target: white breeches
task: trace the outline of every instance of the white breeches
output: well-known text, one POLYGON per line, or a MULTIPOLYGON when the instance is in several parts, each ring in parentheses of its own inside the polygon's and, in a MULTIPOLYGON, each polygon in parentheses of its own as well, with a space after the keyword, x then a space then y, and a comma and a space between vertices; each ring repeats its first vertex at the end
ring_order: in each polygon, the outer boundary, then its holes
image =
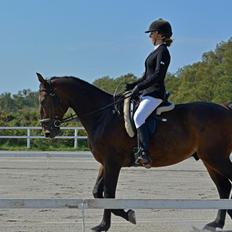
POLYGON ((136 129, 140 127, 141 125, 145 123, 145 121, 152 112, 162 103, 162 99, 155 98, 150 96, 142 96, 141 99, 141 101, 137 109, 136 110, 133 118, 135 123, 136 129))

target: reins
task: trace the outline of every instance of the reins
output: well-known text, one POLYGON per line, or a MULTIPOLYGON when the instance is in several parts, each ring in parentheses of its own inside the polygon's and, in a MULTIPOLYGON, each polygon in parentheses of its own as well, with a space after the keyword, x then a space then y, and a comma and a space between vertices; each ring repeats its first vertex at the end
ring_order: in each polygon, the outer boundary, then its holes
MULTIPOLYGON (((84 117, 88 117, 98 113, 107 109, 113 106, 115 106, 115 111, 113 111, 118 113, 118 110, 116 106, 117 104, 130 97, 131 95, 130 93, 129 96, 127 91, 126 93, 125 93, 117 100, 113 99, 115 100, 113 102, 102 107, 97 109, 97 110, 92 111, 81 116, 84 117)), ((77 114, 74 114, 70 116, 63 119, 59 121, 60 125, 62 125, 64 123, 74 120, 79 120, 79 116, 78 118, 77 114)))
MULTIPOLYGON (((81 116, 84 117, 88 117, 98 113, 107 109, 113 106, 115 106, 115 111, 112 112, 116 113, 115 112, 119 113, 119 112, 116 106, 117 104, 130 97, 131 95, 132 94, 127 94, 130 92, 126 92, 117 100, 100 108, 96 110, 90 112, 83 115, 81 116)), ((57 119, 55 119, 54 124, 55 127, 58 127, 65 123, 75 120, 78 120, 79 122, 79 118, 77 114, 73 114, 61 120, 57 119)), ((40 123, 45 123, 50 121, 51 120, 50 118, 40 119, 40 123)))

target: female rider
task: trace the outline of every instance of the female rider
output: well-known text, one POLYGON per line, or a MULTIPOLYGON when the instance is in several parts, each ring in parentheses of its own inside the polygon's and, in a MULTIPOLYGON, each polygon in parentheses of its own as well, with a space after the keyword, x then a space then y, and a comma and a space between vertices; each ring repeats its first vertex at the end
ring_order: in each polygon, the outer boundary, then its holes
POLYGON ((167 47, 171 46, 172 40, 171 38, 172 34, 172 29, 170 24, 167 20, 159 19, 151 23, 150 28, 144 33, 150 33, 149 36, 153 45, 154 45, 154 49, 148 56, 145 61, 145 72, 142 78, 137 81, 133 83, 127 84, 127 89, 132 89, 131 97, 136 97, 140 94, 140 102, 138 107, 134 115, 134 120, 137 131, 138 143, 138 150, 135 154, 136 159, 134 163, 139 164, 147 168, 151 168, 151 159, 149 155, 149 146, 150 142, 149 136, 149 132, 145 122, 148 117, 162 102, 165 97, 166 92, 164 83, 164 79, 170 62, 170 55, 167 47))

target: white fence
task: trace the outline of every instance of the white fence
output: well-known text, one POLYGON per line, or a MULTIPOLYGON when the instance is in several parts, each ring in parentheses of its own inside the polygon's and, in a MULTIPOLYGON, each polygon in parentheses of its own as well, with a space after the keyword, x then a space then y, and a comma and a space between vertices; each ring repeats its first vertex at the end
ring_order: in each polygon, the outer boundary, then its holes
POLYGON ((195 200, 175 199, 169 200, 165 199, 161 200, 157 199, 156 200, 152 199, 0 199, 0 209, 14 209, 31 208, 42 209, 46 208, 57 209, 63 208, 80 209, 82 210, 82 231, 85 232, 85 209, 123 209, 127 208, 138 209, 232 209, 232 200, 227 199, 215 200, 195 200))
MULTIPOLYGON (((3 130, 23 130, 25 131, 25 135, 1 135, 1 132, 0 135, 0 139, 26 139, 27 143, 27 147, 28 149, 31 148, 31 140, 34 139, 46 139, 46 137, 41 135, 31 135, 32 130, 42 130, 42 128, 40 127, 0 127, 0 131, 3 130)), ((71 136, 58 136, 55 138, 60 139, 73 139, 74 141, 74 148, 77 148, 78 146, 78 140, 81 139, 87 139, 87 136, 79 136, 78 133, 79 130, 84 130, 84 128, 82 127, 61 127, 61 130, 73 130, 73 135, 71 136)))
POLYGON ((127 208, 138 209, 232 209, 232 199, 204 200, 178 199, 99 199, 57 199, 0 199, 0 209, 6 208, 9 209, 32 208, 40 209, 45 208, 50 208, 52 209, 59 208, 94 209, 123 209, 127 208))

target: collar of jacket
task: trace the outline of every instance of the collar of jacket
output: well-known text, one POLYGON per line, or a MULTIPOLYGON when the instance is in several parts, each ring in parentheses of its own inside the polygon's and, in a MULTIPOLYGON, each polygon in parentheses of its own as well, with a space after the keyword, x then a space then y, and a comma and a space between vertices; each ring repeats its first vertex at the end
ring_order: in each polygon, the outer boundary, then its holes
POLYGON ((161 45, 163 44, 156 44, 158 45, 154 45, 154 50, 155 50, 161 45))

